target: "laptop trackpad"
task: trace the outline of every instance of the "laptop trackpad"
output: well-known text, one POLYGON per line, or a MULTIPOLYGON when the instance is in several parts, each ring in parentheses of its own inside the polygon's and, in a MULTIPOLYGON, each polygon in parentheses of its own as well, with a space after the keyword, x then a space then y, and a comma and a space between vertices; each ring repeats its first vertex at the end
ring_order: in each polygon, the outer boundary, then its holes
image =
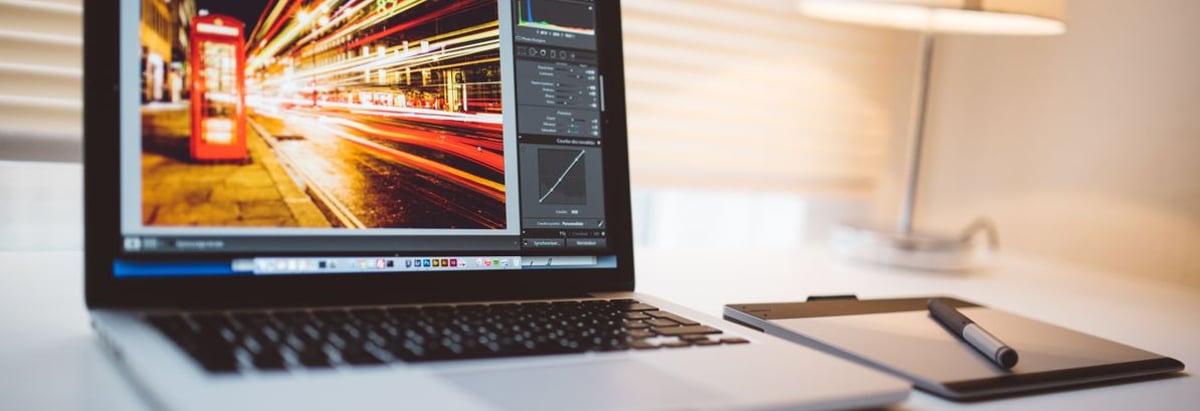
POLYGON ((673 377, 654 368, 631 360, 621 360, 596 363, 469 372, 449 372, 441 374, 448 382, 477 396, 488 404, 507 410, 594 410, 660 408, 679 408, 708 403, 720 398, 719 394, 673 377))

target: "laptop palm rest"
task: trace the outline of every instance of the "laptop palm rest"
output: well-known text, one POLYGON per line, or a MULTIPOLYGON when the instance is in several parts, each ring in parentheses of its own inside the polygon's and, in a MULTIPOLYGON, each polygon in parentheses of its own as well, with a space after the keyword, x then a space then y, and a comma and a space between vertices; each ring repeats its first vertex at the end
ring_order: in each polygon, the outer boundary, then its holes
POLYGON ((630 360, 545 367, 536 367, 501 370, 444 372, 440 374, 451 384, 475 395, 485 402, 507 410, 595 410, 645 408, 655 409, 664 408, 678 409, 719 400, 719 394, 671 376, 652 367, 630 360), (512 395, 523 391, 530 395, 512 395))

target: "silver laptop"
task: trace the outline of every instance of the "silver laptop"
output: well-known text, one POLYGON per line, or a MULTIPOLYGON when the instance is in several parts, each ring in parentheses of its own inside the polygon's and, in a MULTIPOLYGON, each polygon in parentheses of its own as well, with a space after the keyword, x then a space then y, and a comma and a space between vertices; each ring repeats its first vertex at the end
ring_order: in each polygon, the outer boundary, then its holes
POLYGON ((619 2, 583 0, 123 0, 85 9, 86 298, 98 336, 153 408, 178 410, 617 409, 829 409, 887 405, 905 399, 910 385, 898 379, 635 291, 619 2))

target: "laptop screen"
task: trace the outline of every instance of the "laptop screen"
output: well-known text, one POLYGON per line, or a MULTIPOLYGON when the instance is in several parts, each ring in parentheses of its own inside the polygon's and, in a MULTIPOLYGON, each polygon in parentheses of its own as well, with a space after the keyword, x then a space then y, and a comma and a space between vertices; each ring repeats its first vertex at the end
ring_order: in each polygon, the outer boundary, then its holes
POLYGON ((604 108, 595 32, 594 0, 124 0, 121 15, 121 183, 120 188, 122 251, 113 265, 116 277, 191 275, 280 275, 616 267, 616 255, 607 243, 601 117, 604 108))

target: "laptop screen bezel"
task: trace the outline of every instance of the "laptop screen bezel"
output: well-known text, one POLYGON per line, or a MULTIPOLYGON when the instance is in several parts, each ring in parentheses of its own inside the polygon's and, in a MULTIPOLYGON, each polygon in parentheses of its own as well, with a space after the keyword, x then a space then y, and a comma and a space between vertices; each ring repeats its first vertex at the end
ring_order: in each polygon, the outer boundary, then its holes
POLYGON ((596 1, 599 71, 602 76, 605 109, 601 118, 601 132, 605 140, 604 172, 605 206, 609 228, 607 240, 618 261, 616 268, 523 270, 377 274, 358 274, 222 277, 114 278, 113 265, 122 244, 120 228, 119 124, 119 66, 113 57, 119 55, 119 7, 84 7, 84 179, 85 297, 88 308, 223 308, 288 306, 393 304, 452 301, 571 297, 598 292, 632 291, 634 287, 633 249, 622 45, 619 1, 596 1))

